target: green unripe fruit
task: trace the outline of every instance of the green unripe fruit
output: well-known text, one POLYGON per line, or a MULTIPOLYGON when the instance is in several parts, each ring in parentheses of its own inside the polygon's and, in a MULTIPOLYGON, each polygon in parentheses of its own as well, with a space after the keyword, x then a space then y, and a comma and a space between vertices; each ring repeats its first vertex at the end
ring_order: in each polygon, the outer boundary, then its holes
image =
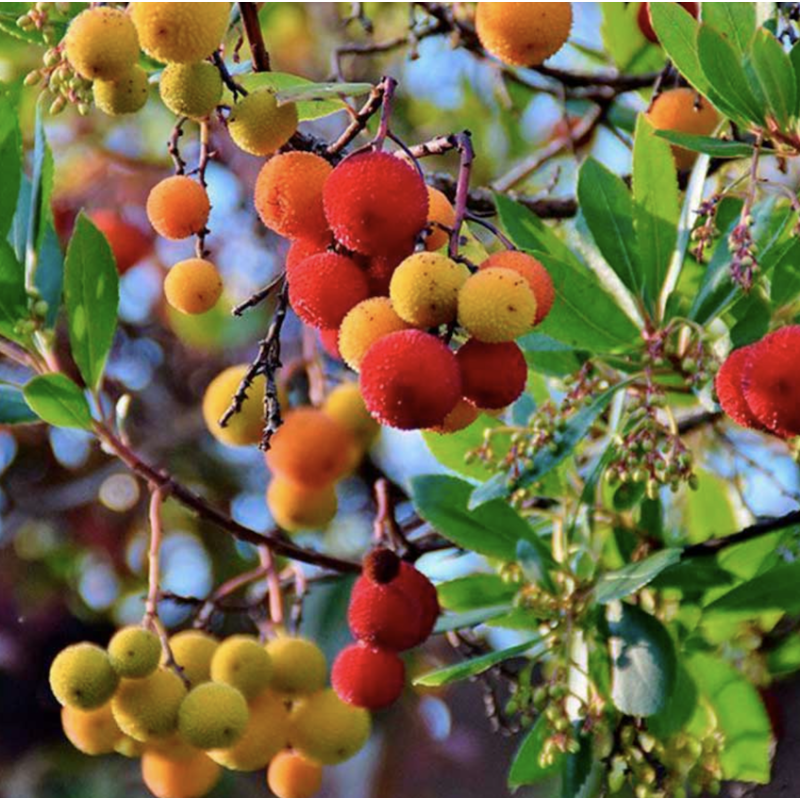
POLYGON ((126 678, 143 678, 154 672, 158 666, 161 655, 161 644, 157 635, 151 631, 138 626, 132 626, 121 629, 113 636, 108 647, 108 653, 111 664, 119 676, 126 678))
POLYGON ((187 692, 183 682, 173 670, 162 667, 146 678, 123 680, 112 700, 112 712, 121 730, 134 739, 142 742, 166 736, 177 729, 179 708, 187 692))
POLYGON ((270 657, 265 649, 256 638, 243 635, 231 636, 220 644, 215 653, 211 663, 211 677, 213 681, 228 684, 241 691, 248 700, 253 699, 269 686, 272 675, 272 665, 270 657))
POLYGON ((183 739, 193 746, 203 750, 230 747, 242 737, 249 719, 248 706, 243 694, 231 686, 221 683, 207 682, 192 690, 186 697, 181 705, 179 715, 179 730, 183 739))
POLYGON ((201 120, 212 113, 221 100, 223 88, 222 79, 218 69, 210 62, 197 62, 186 64, 169 64, 162 73, 159 85, 161 98, 167 108, 177 115, 201 120))
POLYGON ((236 104, 232 110, 228 120, 229 133, 237 146, 245 152, 255 155, 271 155, 288 142, 297 129, 298 119, 296 106, 292 103, 278 105, 275 95, 268 89, 262 89, 253 92, 236 104))
POLYGON ((93 95, 96 106, 107 115, 114 116, 135 113, 142 109, 146 103, 148 96, 148 80, 146 72, 136 64, 130 71, 120 78, 114 81, 106 81, 96 80, 93 86, 93 95))
POLYGON ((213 656, 218 646, 218 641, 213 637, 201 631, 193 630, 186 630, 172 636, 169 641, 171 651, 176 662, 183 671, 183 675, 193 688, 210 680, 210 667, 213 656))
POLYGON ((59 653, 52 663, 49 676, 51 688, 55 696, 62 705, 87 710, 98 708, 103 705, 111 698, 118 686, 119 679, 112 667, 107 652, 96 645, 89 643, 80 643, 68 647, 59 653))

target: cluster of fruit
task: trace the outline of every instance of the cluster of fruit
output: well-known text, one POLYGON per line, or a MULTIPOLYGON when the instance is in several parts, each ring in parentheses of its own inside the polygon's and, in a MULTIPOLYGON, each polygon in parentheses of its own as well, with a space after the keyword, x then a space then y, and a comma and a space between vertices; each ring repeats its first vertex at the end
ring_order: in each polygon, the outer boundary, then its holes
POLYGON ((72 645, 57 655, 50 669, 50 684, 61 706, 65 736, 82 752, 93 755, 117 752, 130 757, 141 757, 143 780, 157 797, 190 797, 206 794, 217 783, 223 767, 240 771, 266 770, 271 791, 279 797, 310 797, 319 790, 323 765, 337 764, 354 756, 366 742, 371 726, 369 712, 343 702, 326 684, 327 668, 325 657, 314 643, 298 637, 280 636, 263 645, 253 637, 235 634, 220 642, 205 632, 189 630, 171 636, 168 648, 176 667, 166 661, 158 635, 143 627, 130 627, 117 631, 106 650, 89 642, 72 645))
POLYGON ((517 251, 494 254, 473 273, 464 263, 436 250, 446 244, 456 215, 445 197, 426 186, 419 172, 399 157, 379 150, 367 150, 349 156, 334 168, 315 154, 294 152, 272 157, 261 170, 255 186, 255 205, 262 220, 268 228, 293 241, 285 262, 291 306, 300 318, 329 341, 334 340, 340 357, 359 374, 361 391, 368 410, 380 423, 403 429, 437 428, 449 432, 469 425, 482 409, 499 410, 515 400, 524 390, 527 374, 524 355, 514 342, 545 318, 555 298, 551 279, 541 263, 517 251), (458 324, 468 339, 456 355, 448 345, 458 324), (414 252, 418 240, 424 240, 424 250, 414 252))
POLYGON ((339 653, 332 667, 332 685, 339 697, 351 705, 372 710, 383 708, 395 702, 403 691, 405 680, 405 666, 397 653, 421 645, 431 634, 440 612, 436 589, 430 581, 411 564, 401 560, 394 552, 385 548, 376 548, 365 557, 362 574, 353 586, 348 612, 350 630, 358 642, 349 646, 339 653))
POLYGON ((800 405, 796 402, 800 392, 800 371, 797 367, 797 354, 800 350, 800 325, 790 325, 770 333, 757 342, 733 351, 721 366, 715 381, 716 392, 722 409, 736 423, 744 427, 771 433, 784 439, 800 436, 800 405))

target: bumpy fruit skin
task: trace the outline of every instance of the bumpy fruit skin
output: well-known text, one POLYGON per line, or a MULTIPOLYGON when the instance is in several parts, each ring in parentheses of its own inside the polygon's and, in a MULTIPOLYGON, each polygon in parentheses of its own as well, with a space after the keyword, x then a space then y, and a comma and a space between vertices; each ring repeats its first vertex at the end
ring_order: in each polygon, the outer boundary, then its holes
POLYGON ((292 308, 306 324, 319 329, 337 328, 351 309, 369 296, 369 288, 365 274, 352 259, 330 252, 326 252, 308 258, 293 268, 289 282, 289 297, 292 308))
POLYGON ((49 677, 52 692, 61 705, 86 710, 92 710, 104 705, 112 697, 120 680, 112 667, 106 651, 96 645, 84 642, 67 647, 58 654, 51 665, 49 677))
POLYGON ((391 280, 394 273, 399 264, 413 252, 413 247, 408 247, 390 255, 381 255, 369 257, 366 261, 366 272, 371 296, 384 297, 389 297, 391 280))
POLYGON ((106 237, 114 255, 118 272, 122 274, 139 262, 150 253, 152 246, 151 238, 144 233, 139 227, 126 221, 115 212, 108 209, 98 209, 89 214, 91 221, 106 237))
POLYGON ((139 57, 139 44, 136 30, 128 15, 118 9, 106 6, 90 8, 82 12, 71 22, 64 40, 66 56, 73 68, 83 77, 90 80, 112 81, 122 77, 131 70, 139 57))
POLYGON ((373 417, 383 424, 406 430, 432 427, 440 424, 461 399, 461 377, 454 354, 437 338, 421 331, 409 330, 389 334, 380 339, 371 346, 361 362, 360 387, 366 405, 373 417))
POLYGON ((108 646, 108 655, 112 666, 119 676, 126 678, 143 678, 151 674, 158 667, 162 652, 161 644, 157 635, 151 631, 139 626, 131 626, 119 630, 112 638, 108 646))
POLYGON ((116 116, 138 112, 144 107, 147 101, 149 92, 148 78, 146 73, 139 65, 135 65, 128 71, 114 81, 95 81, 93 85, 93 94, 96 106, 107 115, 116 116))
POLYGON ((311 798, 319 792, 322 784, 322 767, 315 762, 311 761, 299 754, 291 751, 280 752, 271 762, 267 774, 267 780, 270 791, 278 798, 311 798))
POLYGON ((119 741, 123 736, 112 714, 109 702, 99 708, 87 711, 75 708, 66 707, 62 708, 61 715, 62 727, 67 739, 80 751, 91 756, 95 756, 114 752, 119 741))
POLYGON ((141 47, 148 55, 163 63, 185 63, 201 61, 211 55, 218 48, 227 30, 230 7, 228 2, 191 3, 181 2, 134 2, 129 6, 131 18, 137 30, 141 47))
POLYGON ((267 89, 261 89, 247 95, 233 107, 228 120, 228 130, 235 144, 242 150, 253 155, 266 156, 274 153, 288 142, 297 129, 298 119, 296 106, 292 103, 279 105, 273 92, 267 89))
POLYGON ((357 372, 360 371, 361 362, 369 349, 377 341, 390 334, 407 329, 409 325, 397 314, 389 297, 376 297, 365 300, 358 304, 346 315, 339 328, 338 345, 341 357, 350 368, 357 372))
POLYGON ((211 681, 227 684, 239 690, 250 701, 268 687, 272 673, 271 659, 264 648, 255 637, 244 635, 237 635, 226 638, 217 648, 211 662, 211 681))
POLYGON ((440 608, 436 588, 428 578, 411 564, 406 562, 401 562, 400 571, 394 583, 409 596, 417 600, 422 610, 419 635, 422 641, 426 640, 432 632, 440 613, 440 608))
POLYGON ((456 357, 461 373, 463 391, 464 397, 474 403, 480 409, 500 409, 514 402, 523 393, 527 379, 527 366, 523 353, 514 342, 494 343, 486 343, 471 339, 457 351, 456 357))
POLYGON ((315 240, 303 239, 297 239, 292 242, 287 252, 285 260, 285 272, 290 281, 294 269, 309 257, 325 253, 327 249, 327 245, 315 240))
MULTIPOLYGON (((707 136, 713 133, 719 122, 719 114, 707 100, 699 96, 693 89, 686 87, 665 90, 656 98, 651 107, 646 113, 646 118, 656 130, 670 130, 682 133, 707 136)), ((683 171, 691 168, 698 154, 674 144, 671 149, 678 169, 683 171)))
POLYGON ((178 727, 181 737, 192 746, 202 750, 231 747, 242 737, 248 724, 249 716, 248 706, 243 694, 237 689, 225 684, 213 682, 206 682, 191 690, 182 702, 179 712, 178 727))
POLYGON ((329 243, 331 235, 323 208, 323 186, 332 172, 332 167, 325 159, 312 153, 290 152, 278 155, 268 160, 259 173, 254 190, 255 207, 265 226, 288 239, 307 239, 319 242, 329 243))
POLYGON ((759 423, 778 436, 787 439, 800 435, 800 372, 797 359, 800 348, 800 325, 790 325, 775 331, 750 348, 742 372, 742 389, 744 397, 753 415, 759 423))
POLYGON ((430 230, 425 240, 425 246, 428 251, 438 250, 448 244, 450 236, 448 229, 452 229, 456 219, 455 210, 447 197, 439 190, 429 186, 428 189, 429 201, 428 224, 430 230))
POLYGON ((421 621, 423 614, 421 606, 416 598, 408 595, 392 582, 385 584, 379 584, 362 575, 354 584, 348 609, 348 621, 351 631, 355 638, 375 646, 401 651, 415 647, 424 640, 421 636, 421 621))
POLYGON ((243 364, 229 367, 214 378, 205 391, 202 407, 203 415, 207 429, 218 441, 231 446, 243 446, 257 444, 261 439, 263 428, 263 400, 265 388, 265 378, 261 374, 255 378, 240 411, 231 418, 224 427, 219 426, 219 421, 229 406, 233 397, 250 365, 243 364))
POLYGON ((454 321, 457 315, 459 291, 471 274, 466 265, 456 262, 442 254, 422 252, 409 256, 394 270, 390 285, 390 297, 395 311, 405 322, 420 328, 436 327, 454 321))
POLYGON ((480 411, 474 404, 467 400, 462 398, 457 404, 452 411, 448 414, 440 425, 429 428, 432 432, 444 435, 454 433, 469 427, 480 415, 480 411))
POLYGON ((266 497, 269 509, 275 523, 282 529, 290 533, 306 530, 320 530, 326 528, 336 515, 338 504, 335 488, 331 485, 318 488, 310 488, 275 475, 268 486, 266 497))
POLYGON ((312 641, 300 637, 281 636, 268 642, 266 648, 272 660, 273 666, 273 675, 271 685, 274 690, 290 697, 312 693, 324 688, 327 672, 326 658, 320 648, 312 641))
POLYGON ((536 315, 536 299, 526 280, 516 272, 507 268, 493 267, 473 273, 463 286, 459 295, 458 318, 461 325, 474 338, 484 342, 495 343, 512 341, 529 332, 536 315))
POLYGON ((331 358, 342 361, 342 357, 340 352, 338 343, 339 335, 339 329, 337 328, 318 330, 318 333, 321 346, 331 358))
POLYGON ((172 669, 161 667, 145 679, 123 679, 112 700, 112 711, 121 730, 135 740, 145 742, 167 736, 177 729, 179 708, 187 692, 183 682, 172 669))
POLYGON ((208 222, 210 210, 210 202, 205 188, 198 182, 187 176, 177 175, 163 180, 152 189, 148 197, 146 208, 148 219, 155 230, 163 237, 173 240, 184 239, 203 230, 208 222))
POLYGON ((331 484, 345 475, 352 461, 351 453, 354 446, 353 438, 341 424, 320 410, 311 408, 297 408, 287 414, 283 424, 272 438, 270 448, 266 455, 267 465, 274 474, 310 488, 320 488, 331 484))
POLYGON ((555 289, 551 277, 545 267, 536 259, 528 254, 512 250, 506 250, 494 254, 480 264, 480 269, 499 267, 510 269, 516 272, 526 279, 536 299, 536 310, 534 325, 540 324, 549 314, 555 301, 555 289))
POLYGON ((299 699, 293 706, 290 715, 290 742, 292 747, 311 760, 327 765, 337 764, 347 760, 356 754, 367 741, 371 728, 371 720, 368 711, 343 703, 332 689, 324 689, 316 693, 299 699))
POLYGON ((148 789, 157 798, 186 798, 206 796, 218 781, 222 773, 222 768, 201 751, 195 750, 180 753, 174 756, 155 750, 147 750, 142 756, 141 766, 143 780, 148 789))
POLYGON ((231 770, 250 771, 264 768, 272 758, 287 746, 289 731, 289 713, 283 698, 271 689, 267 689, 252 700, 249 706, 249 720, 243 734, 232 747, 210 750, 208 754, 217 763, 231 770))
POLYGON ((222 294, 223 284, 217 268, 208 260, 197 258, 190 258, 175 264, 169 271, 164 281, 164 294, 170 306, 181 313, 193 315, 206 313, 215 306, 222 294))
POLYGON ((724 412, 737 424, 744 427, 758 429, 762 427, 752 412, 743 394, 742 378, 745 365, 750 357, 754 350, 754 344, 731 352, 720 368, 715 379, 715 388, 719 402, 724 412))
POLYGON ((360 641, 341 651, 334 662, 332 670, 332 686, 341 700, 355 706, 373 710, 384 708, 394 703, 401 696, 405 682, 405 667, 402 660, 393 651, 372 647, 360 641))
POLYGON ((176 663, 182 668, 184 677, 189 681, 191 688, 210 680, 210 669, 211 661, 219 643, 213 636, 198 630, 186 630, 173 635, 169 640, 170 648, 176 663))
POLYGON ((323 194, 326 217, 336 239, 350 249, 366 255, 388 255, 405 247, 410 247, 427 222, 428 208, 428 195, 426 186, 416 170, 398 158, 383 152, 365 152, 348 157, 337 166, 325 183, 323 194))
MULTIPOLYGON (((651 42, 656 44, 660 43, 658 37, 652 25, 649 2, 641 2, 637 12, 637 23, 643 35, 651 42)), ((685 9, 694 19, 699 19, 700 3, 694 2, 682 2, 677 4, 685 9)))
POLYGON ((476 9, 475 28, 483 48, 506 64, 520 66, 537 66, 559 51, 568 39, 572 24, 572 4, 567 2, 527 3, 520 2, 479 2, 476 9))
POLYGON ((163 70, 159 83, 160 96, 165 106, 176 115, 197 119, 203 119, 212 113, 221 100, 223 89, 222 79, 219 70, 209 62, 202 61, 188 64, 170 64, 163 70))
POLYGON ((334 388, 325 399, 322 410, 330 416, 341 423, 353 436, 361 449, 366 450, 371 446, 380 431, 380 427, 369 413, 363 399, 357 381, 345 381, 334 388))

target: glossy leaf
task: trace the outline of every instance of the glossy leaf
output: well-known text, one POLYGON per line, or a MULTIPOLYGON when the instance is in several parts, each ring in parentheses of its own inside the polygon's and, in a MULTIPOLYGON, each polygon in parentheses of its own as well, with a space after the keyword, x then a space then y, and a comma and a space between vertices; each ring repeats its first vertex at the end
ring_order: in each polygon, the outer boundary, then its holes
POLYGON ((27 296, 24 285, 24 270, 17 260, 11 246, 5 241, 0 240, 0 335, 12 340, 21 342, 25 339, 16 331, 17 323, 28 317, 27 296))
POLYGON ((714 137, 689 134, 677 131, 659 130, 656 135, 672 143, 694 151, 707 154, 716 158, 728 158, 732 159, 743 158, 749 158, 753 153, 753 147, 747 143, 725 140, 714 137))
POLYGON ((467 628, 472 628, 484 623, 488 624, 509 614, 513 610, 511 605, 501 605, 455 613, 442 613, 438 619, 434 631, 435 635, 467 628))
POLYGON ((540 765, 539 760, 545 740, 550 736, 549 724, 544 715, 540 715, 533 726, 524 737, 515 754, 508 775, 508 786, 513 789, 521 786, 535 784, 559 773, 564 757, 558 750, 552 764, 546 767, 540 765))
POLYGON ((697 35, 700 25, 691 14, 677 3, 658 2, 651 5, 650 9, 652 25, 665 52, 681 75, 698 91, 705 96, 709 96, 710 84, 700 64, 697 49, 697 35))
POLYGON ((443 582, 436 586, 440 604, 443 608, 457 612, 509 603, 510 604, 519 588, 518 584, 508 583, 496 574, 481 573, 466 576, 443 582))
MULTIPOLYGON (((797 101, 793 67, 790 59, 777 39, 770 33, 762 28, 756 33, 750 58, 753 69, 751 75, 757 83, 759 94, 763 95, 770 114, 776 121, 779 128, 785 129, 794 115, 797 101)), ((726 2, 721 5, 731 5, 726 2)))
POLYGON ((682 550, 678 548, 667 548, 657 552, 641 561, 629 564, 621 569, 601 575, 594 590, 594 601, 603 604, 616 600, 620 600, 647 585, 662 572, 669 567, 679 562, 682 550))
POLYGON ((737 52, 742 56, 748 53, 756 30, 756 11, 754 3, 746 2, 718 2, 716 3, 708 3, 703 9, 703 21, 713 28, 729 41, 737 52))
POLYGON ((33 411, 44 421, 56 427, 87 429, 91 428, 91 415, 88 403, 81 389, 65 375, 60 373, 53 373, 32 378, 23 389, 25 400, 33 411))
POLYGON ((726 593, 705 608, 704 613, 708 615, 716 613, 747 612, 754 615, 764 611, 782 611, 789 614, 800 613, 800 593, 797 588, 800 583, 800 561, 774 567, 726 593))
POLYGON ((5 240, 11 227, 21 183, 22 167, 21 138, 16 112, 10 99, 0 93, 0 173, 3 177, 3 190, 0 194, 0 240, 5 240))
POLYGON ((26 403, 21 389, 10 385, 0 384, 0 425, 9 425, 38 422, 39 418, 26 403))

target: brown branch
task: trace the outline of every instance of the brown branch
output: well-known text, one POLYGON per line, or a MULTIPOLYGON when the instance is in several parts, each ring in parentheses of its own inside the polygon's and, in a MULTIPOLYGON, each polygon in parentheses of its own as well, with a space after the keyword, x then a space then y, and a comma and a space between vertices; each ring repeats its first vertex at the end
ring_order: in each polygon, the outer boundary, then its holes
POLYGON ((266 569, 264 565, 259 566, 228 579, 213 591, 204 601, 200 601, 201 606, 197 613, 194 623, 194 628, 207 628, 213 615, 221 601, 246 586, 265 577, 266 569))
POLYGON ((268 284, 255 292, 247 299, 233 308, 231 313, 235 316, 240 316, 249 309, 258 305, 266 299, 278 285, 280 285, 284 277, 282 272, 268 284))
POLYGON ((464 131, 453 136, 460 156, 460 161, 455 194, 455 219, 449 240, 448 251, 450 258, 454 258, 458 254, 460 239, 460 233, 467 211, 470 178, 472 165, 475 156, 469 131, 464 131))
POLYGON ((246 97, 248 93, 246 89, 234 79, 223 59, 221 52, 217 49, 212 56, 213 63, 217 68, 224 84, 232 93, 235 102, 239 95, 246 97))
POLYGON ((362 107, 356 112, 347 128, 337 139, 326 148, 326 153, 330 156, 336 156, 355 139, 365 128, 370 118, 381 108, 389 79, 383 78, 379 83, 375 85, 362 107))
POLYGON ((176 122, 173 128, 167 144, 167 151, 173 161, 176 175, 183 175, 185 171, 186 163, 181 157, 179 149, 179 142, 180 138, 183 134, 183 126, 187 121, 188 117, 180 117, 176 122))
POLYGON ((239 8, 245 34, 250 48, 253 72, 271 72, 270 58, 265 46, 258 16, 258 4, 253 2, 238 2, 239 8))
POLYGON ((144 626, 151 626, 158 617, 157 605, 160 589, 160 555, 163 530, 161 515, 161 509, 164 499, 162 489, 157 486, 152 486, 149 509, 150 535, 150 541, 148 555, 148 592, 145 605, 145 612, 143 622, 144 626))

